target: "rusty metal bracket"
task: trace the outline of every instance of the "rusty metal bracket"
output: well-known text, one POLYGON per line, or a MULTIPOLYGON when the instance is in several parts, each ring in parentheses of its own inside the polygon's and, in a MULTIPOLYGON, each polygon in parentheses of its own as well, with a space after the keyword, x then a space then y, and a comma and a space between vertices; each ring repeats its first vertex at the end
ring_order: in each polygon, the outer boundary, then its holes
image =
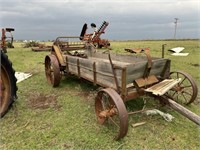
POLYGON ((154 84, 158 82, 159 82, 159 81, 155 75, 151 75, 146 78, 139 78, 135 80, 133 81, 135 82, 133 82, 136 87, 139 88, 144 87, 149 85, 154 84))
POLYGON ((53 45, 53 50, 54 50, 56 54, 56 58, 57 57, 59 62, 61 65, 62 66, 66 66, 66 63, 62 55, 62 53, 59 47, 55 45, 53 45))
POLYGON ((120 93, 120 89, 119 84, 117 78, 116 72, 115 71, 115 67, 112 61, 110 53, 108 53, 108 55, 111 66, 114 78, 117 90, 118 93, 120 93))

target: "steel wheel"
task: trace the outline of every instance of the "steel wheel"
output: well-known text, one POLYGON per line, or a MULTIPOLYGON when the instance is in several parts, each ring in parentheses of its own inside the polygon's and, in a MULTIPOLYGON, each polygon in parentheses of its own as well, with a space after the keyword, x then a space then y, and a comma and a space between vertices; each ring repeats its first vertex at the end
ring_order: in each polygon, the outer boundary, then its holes
POLYGON ((49 55, 45 57, 45 72, 48 83, 52 85, 54 87, 58 86, 60 82, 61 78, 61 76, 59 64, 57 59, 55 55, 49 55))
POLYGON ((123 101, 117 92, 112 89, 108 88, 106 89, 104 89, 98 92, 95 103, 95 109, 98 121, 98 123, 106 125, 111 131, 114 135, 114 139, 117 140, 124 137, 127 133, 128 129, 128 115, 123 101))
POLYGON ((187 105, 193 102, 196 98, 198 93, 198 89, 196 84, 193 78, 188 74, 184 72, 180 71, 176 72, 171 72, 170 74, 170 78, 175 79, 181 78, 181 82, 179 83, 169 91, 167 92, 167 96, 169 96, 174 100, 180 103, 186 104, 187 105))

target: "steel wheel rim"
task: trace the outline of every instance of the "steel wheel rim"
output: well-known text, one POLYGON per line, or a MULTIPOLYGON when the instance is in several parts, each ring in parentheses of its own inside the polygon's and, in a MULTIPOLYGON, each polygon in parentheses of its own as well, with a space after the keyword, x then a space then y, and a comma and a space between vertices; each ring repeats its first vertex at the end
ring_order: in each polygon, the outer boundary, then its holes
POLYGON ((180 83, 175 86, 171 90, 167 92, 167 95, 174 100, 180 103, 186 104, 187 105, 193 102, 196 98, 198 93, 198 89, 196 84, 193 78, 188 74, 184 72, 180 71, 176 72, 171 72, 170 74, 170 78, 180 78, 182 79, 180 83))
POLYGON ((45 61, 45 72, 48 83, 52 85, 54 87, 58 86, 60 82, 61 77, 59 64, 57 59, 55 55, 48 55, 50 56, 46 56, 45 61))
POLYGON ((45 70, 46 76, 48 83, 52 84, 54 80, 53 71, 52 67, 52 63, 49 57, 47 57, 45 61, 45 70))
POLYGON ((114 140, 118 140, 122 138, 127 134, 128 128, 128 115, 124 104, 123 101, 116 91, 113 90, 113 89, 107 88, 109 89, 104 89, 98 92, 95 103, 95 110, 98 122, 99 123, 107 126, 109 130, 113 131, 114 136, 114 140), (107 116, 105 114, 111 114, 107 116))
POLYGON ((1 72, 0 79, 1 77, 0 82, 1 93, 0 96, 0 113, 3 114, 5 110, 6 110, 9 105, 10 104, 6 102, 9 101, 11 93, 11 90, 9 77, 8 73, 7 73, 5 68, 1 65, 1 72))

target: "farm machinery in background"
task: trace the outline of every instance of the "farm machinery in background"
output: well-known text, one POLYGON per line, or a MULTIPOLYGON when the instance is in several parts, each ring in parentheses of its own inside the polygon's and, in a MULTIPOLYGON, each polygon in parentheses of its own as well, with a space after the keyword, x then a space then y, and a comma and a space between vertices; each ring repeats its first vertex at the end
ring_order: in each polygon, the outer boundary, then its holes
POLYGON ((1 42, 1 48, 5 54, 7 52, 7 48, 14 48, 13 43, 13 38, 14 40, 12 33, 13 30, 14 32, 14 28, 6 28, 4 29, 3 27, 2 31, 1 42), (10 34, 10 36, 8 37, 6 36, 6 32, 9 32, 10 34), (10 40, 5 40, 8 39, 10 40))
POLYGON ((15 70, 13 69, 11 61, 9 60, 7 55, 5 54, 7 51, 7 47, 12 48, 14 48, 13 43, 13 37, 11 31, 14 31, 14 29, 10 28, 5 28, 7 29, 2 29, 1 48, 0 46, 1 56, 1 62, 0 81, 0 91, 1 89, 0 98, 0 117, 3 117, 9 109, 17 97, 17 93, 16 95, 17 90, 17 86, 16 84, 17 80, 15 76, 15 70), (6 38, 11 38, 10 43, 8 46, 6 43, 6 38), (11 37, 6 37, 6 32, 10 32, 11 33, 11 37))
POLYGON ((92 23, 91 26, 94 30, 94 32, 90 34, 88 34, 86 33, 87 29, 88 28, 86 22, 83 26, 80 36, 80 40, 85 41, 90 41, 98 48, 107 47, 111 46, 110 45, 109 41, 105 39, 101 39, 100 36, 105 33, 105 30, 109 24, 108 22, 104 21, 101 26, 97 29, 96 24, 92 23))
MULTIPOLYGON (((105 47, 106 48, 110 47, 110 45, 109 41, 105 39, 101 39, 100 36, 105 33, 105 30, 109 24, 108 22, 104 21, 103 22, 99 28, 97 30, 96 24, 92 23, 91 26, 94 30, 94 32, 89 34, 86 33, 88 27, 86 23, 83 25, 80 36, 67 37, 63 36, 61 37, 57 37, 55 41, 54 40, 54 45, 60 46, 59 47, 61 51, 65 51, 69 53, 69 51, 84 49, 85 47, 85 43, 89 42, 93 44, 96 48, 101 48, 105 47), (78 39, 80 40, 77 40, 78 39)), ((37 43, 37 45, 33 46, 29 46, 32 47, 32 51, 38 52, 41 51, 51 51, 51 46, 45 46, 47 45, 37 43)))
MULTIPOLYGON (((52 50, 59 51, 59 53, 63 53, 74 56, 82 57, 86 57, 88 56, 84 54, 84 52, 88 47, 88 45, 95 47, 93 48, 95 49, 104 47, 110 49, 110 44, 108 40, 102 39, 100 37, 104 32, 105 34, 105 29, 106 29, 109 23, 105 21, 101 25, 98 30, 93 22, 91 25, 91 26, 94 30, 94 32, 90 34, 86 34, 87 28, 88 28, 86 23, 83 25, 80 36, 63 36, 57 37, 55 41, 53 43, 52 50)), ((63 59, 62 56, 57 56, 61 59, 63 59)), ((63 61, 64 63, 64 60, 63 61)))

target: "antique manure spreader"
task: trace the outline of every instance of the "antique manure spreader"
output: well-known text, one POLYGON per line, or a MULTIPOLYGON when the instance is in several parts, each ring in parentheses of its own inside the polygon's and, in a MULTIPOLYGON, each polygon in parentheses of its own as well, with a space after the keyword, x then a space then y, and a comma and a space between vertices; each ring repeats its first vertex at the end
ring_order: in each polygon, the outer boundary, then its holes
POLYGON ((186 104, 190 104, 196 99, 198 90, 197 86, 191 76, 183 72, 170 72, 170 60, 165 58, 159 58, 151 57, 148 49, 124 49, 127 51, 134 54, 126 55, 110 53, 110 51, 100 52, 97 51, 92 43, 87 41, 85 43, 79 42, 69 42, 73 39, 78 39, 81 37, 58 37, 52 47, 51 53, 45 57, 45 71, 48 82, 54 87, 58 86, 60 82, 62 74, 69 75, 67 76, 74 75, 92 82, 94 85, 98 85, 103 88, 97 93, 95 101, 95 110, 98 122, 101 124, 108 125, 114 135, 114 139, 118 140, 126 135, 128 130, 128 115, 135 113, 133 112, 128 112, 125 106, 125 102, 129 101, 144 95, 152 96, 160 100, 162 103, 167 104, 200 126, 200 117, 191 112, 176 102, 181 101, 186 104), (137 56, 138 53, 143 53, 144 55, 137 56), (60 41, 67 38, 67 42, 60 41))

